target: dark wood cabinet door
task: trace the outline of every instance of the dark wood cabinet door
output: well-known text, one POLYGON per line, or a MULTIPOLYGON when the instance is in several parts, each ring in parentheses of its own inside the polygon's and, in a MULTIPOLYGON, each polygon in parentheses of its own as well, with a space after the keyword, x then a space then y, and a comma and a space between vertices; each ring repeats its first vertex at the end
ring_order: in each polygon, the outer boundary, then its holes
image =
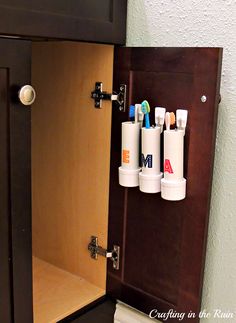
MULTIPOLYGON (((189 112, 189 117, 185 140, 185 177, 187 181, 187 198, 178 202, 172 202, 161 199, 160 194, 149 194, 141 193, 138 188, 124 188, 118 185, 118 168, 120 164, 121 142, 121 122, 128 119, 128 111, 122 114, 117 108, 113 107, 112 127, 110 195, 109 218, 109 248, 114 244, 121 245, 121 265, 119 271, 114 271, 112 265, 108 262, 108 271, 107 290, 109 294, 148 314, 152 309, 156 309, 160 312, 166 312, 170 309, 186 313, 184 322, 188 321, 187 313, 191 311, 197 313, 200 309, 207 236, 213 165, 219 91, 222 49, 214 48, 117 48, 115 52, 114 75, 114 88, 118 88, 119 84, 128 84, 128 104, 140 103, 144 98, 149 101, 152 109, 157 106, 165 107, 169 111, 175 111, 179 108, 186 108, 189 112), (200 100, 204 94, 208 98, 205 103, 200 100)), ((192 321, 199 322, 197 317, 192 321)), ((155 114, 152 110, 151 117, 155 114)), ((177 319, 170 322, 178 322, 177 319)))
POLYGON ((0 273, 0 285, 1 289, 0 294, 0 321, 6 323, 10 322, 19 323, 32 323, 32 287, 31 242, 31 203, 30 144, 30 108, 22 105, 17 98, 18 89, 22 86, 30 83, 30 72, 31 50, 30 42, 26 41, 0 39, 0 133, 0 199, 1 203, 0 214, 0 239, 1 244, 0 251, 1 260, 0 273))
POLYGON ((45 0, 41 1, 35 0, 13 0, 9 2, 8 0, 0 0, 0 34, 15 35, 30 37, 38 37, 58 39, 65 39, 86 41, 106 43, 125 44, 126 34, 127 0, 70 0, 45 0))

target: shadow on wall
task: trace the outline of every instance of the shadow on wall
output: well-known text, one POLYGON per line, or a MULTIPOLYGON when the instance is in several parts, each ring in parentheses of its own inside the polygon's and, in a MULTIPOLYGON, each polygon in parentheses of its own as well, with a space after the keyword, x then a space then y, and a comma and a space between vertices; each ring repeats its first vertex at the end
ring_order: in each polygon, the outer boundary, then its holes
POLYGON ((136 32, 131 34, 132 33, 127 32, 127 36, 126 43, 129 46, 138 46, 143 47, 152 46, 153 39, 152 39, 151 35, 147 32, 149 27, 148 23, 147 12, 147 5, 145 5, 145 1, 139 0, 135 0, 135 4, 131 5, 130 1, 128 1, 128 12, 127 31, 132 30, 136 32))

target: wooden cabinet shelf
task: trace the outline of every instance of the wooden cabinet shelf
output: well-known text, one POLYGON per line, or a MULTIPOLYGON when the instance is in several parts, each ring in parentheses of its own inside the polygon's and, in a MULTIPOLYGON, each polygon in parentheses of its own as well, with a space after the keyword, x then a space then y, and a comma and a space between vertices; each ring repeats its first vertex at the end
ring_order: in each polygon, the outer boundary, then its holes
POLYGON ((80 277, 72 274, 48 263, 38 258, 33 257, 33 290, 34 312, 34 323, 54 323, 73 313, 106 294, 104 290, 92 284, 80 277))

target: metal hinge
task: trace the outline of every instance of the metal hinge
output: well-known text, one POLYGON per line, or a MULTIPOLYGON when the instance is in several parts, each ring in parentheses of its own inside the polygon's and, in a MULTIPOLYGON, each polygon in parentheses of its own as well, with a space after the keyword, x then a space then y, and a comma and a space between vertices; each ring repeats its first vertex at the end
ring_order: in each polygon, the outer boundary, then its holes
POLYGON ((95 108, 101 108, 102 106, 102 100, 110 100, 114 102, 116 102, 115 103, 119 109, 121 111, 125 112, 126 106, 126 86, 125 84, 121 84, 119 88, 119 92, 118 93, 114 92, 112 94, 107 92, 103 91, 103 86, 102 82, 96 82, 95 84, 95 88, 91 93, 91 98, 93 98, 95 103, 95 108))
POLYGON ((98 245, 98 238, 95 236, 91 236, 91 240, 89 244, 88 245, 88 249, 90 252, 91 258, 97 260, 99 255, 103 256, 113 261, 113 267, 115 270, 119 270, 120 254, 120 247, 116 245, 113 246, 113 250, 109 251, 105 249, 98 245))

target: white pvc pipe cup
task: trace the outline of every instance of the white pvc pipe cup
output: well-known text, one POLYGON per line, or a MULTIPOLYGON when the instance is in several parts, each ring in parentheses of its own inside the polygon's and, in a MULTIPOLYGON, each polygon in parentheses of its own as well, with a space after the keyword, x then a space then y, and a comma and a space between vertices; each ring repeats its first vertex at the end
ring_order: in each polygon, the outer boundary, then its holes
POLYGON ((164 133, 164 177, 161 181, 161 194, 162 198, 167 200, 174 201, 183 200, 186 196, 186 180, 183 176, 184 158, 184 134, 185 134, 184 130, 165 130, 164 133))
POLYGON ((122 122, 122 137, 121 160, 121 167, 119 167, 119 185, 126 187, 135 187, 139 186, 139 173, 141 169, 139 166, 139 150, 140 128, 140 123, 128 122, 122 122))
POLYGON ((140 190, 145 193, 157 193, 161 191, 161 182, 162 174, 160 171, 160 143, 161 127, 151 128, 147 129, 142 127, 142 170, 139 176, 139 182, 140 190))

